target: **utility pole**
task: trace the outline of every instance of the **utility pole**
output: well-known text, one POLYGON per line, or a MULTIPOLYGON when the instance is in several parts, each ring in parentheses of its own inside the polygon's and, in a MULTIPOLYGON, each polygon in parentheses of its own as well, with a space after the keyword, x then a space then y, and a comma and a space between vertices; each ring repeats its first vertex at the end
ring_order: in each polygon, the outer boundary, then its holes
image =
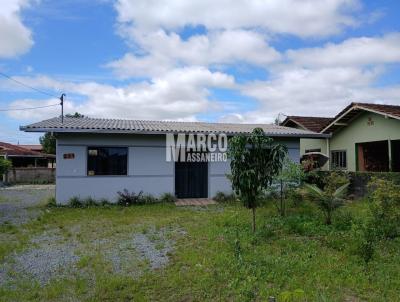
POLYGON ((67 95, 64 93, 63 92, 60 98, 61 112, 61 122, 63 125, 64 116, 63 112, 64 112, 63 108, 64 104, 64 97, 67 95))

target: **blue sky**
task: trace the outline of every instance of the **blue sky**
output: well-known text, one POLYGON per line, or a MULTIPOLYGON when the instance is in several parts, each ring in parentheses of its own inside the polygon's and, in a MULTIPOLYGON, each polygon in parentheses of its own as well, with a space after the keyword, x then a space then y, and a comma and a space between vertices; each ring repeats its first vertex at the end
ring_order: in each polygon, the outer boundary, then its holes
MULTIPOLYGON (((400 5, 399 1, 315 0, 237 1, 117 0, 80 1, 76 0, 7 0, 0 13, 0 71, 26 84, 55 96, 66 93, 66 112, 78 111, 88 116, 138 119, 195 120, 230 122, 271 122, 280 113, 296 115, 332 116, 352 101, 400 104, 400 5)), ((36 143, 39 136, 18 131, 18 126, 59 115, 58 106, 34 110, 0 112, 0 141, 27 143, 36 143)), ((22 108, 56 104, 57 99, 24 87, 0 76, 0 109, 22 108)))

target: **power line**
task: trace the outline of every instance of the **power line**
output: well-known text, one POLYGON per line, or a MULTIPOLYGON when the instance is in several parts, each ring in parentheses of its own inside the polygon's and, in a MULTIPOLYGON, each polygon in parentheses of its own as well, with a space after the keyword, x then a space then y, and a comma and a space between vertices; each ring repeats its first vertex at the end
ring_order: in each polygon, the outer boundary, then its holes
POLYGON ((4 77, 21 85, 27 88, 31 89, 35 91, 43 94, 49 96, 58 98, 59 97, 55 95, 38 89, 29 85, 26 84, 18 80, 17 80, 10 76, 2 72, 0 72, 0 75, 4 77))
POLYGON ((44 108, 56 106, 58 106, 61 104, 57 103, 59 104, 54 104, 43 106, 32 107, 18 108, 1 109, 0 108, 0 112, 9 111, 15 111, 30 110, 44 108))

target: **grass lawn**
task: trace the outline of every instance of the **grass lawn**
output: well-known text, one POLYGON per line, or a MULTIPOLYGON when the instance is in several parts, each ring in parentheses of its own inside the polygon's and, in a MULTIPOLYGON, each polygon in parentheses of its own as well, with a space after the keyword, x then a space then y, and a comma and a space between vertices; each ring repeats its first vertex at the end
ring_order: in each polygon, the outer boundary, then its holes
POLYGON ((376 258, 366 267, 361 258, 355 255, 352 247, 351 216, 361 215, 367 206, 362 201, 344 207, 336 216, 332 226, 325 226, 321 215, 312 205, 304 205, 290 212, 286 218, 278 217, 273 206, 260 207, 257 212, 258 232, 251 234, 251 212, 236 204, 211 206, 207 208, 178 208, 170 204, 164 204, 128 207, 95 207, 83 209, 63 208, 50 208, 45 210, 43 215, 31 222, 18 227, 7 224, 1 225, 0 272, 0 301, 32 300, 73 301, 230 301, 266 301, 269 296, 275 296, 280 301, 292 296, 288 301, 398 301, 400 294, 400 241, 396 239, 380 244, 376 258), (64 271, 47 280, 38 279, 17 270, 15 264, 29 256, 36 255, 31 267, 24 267, 28 271, 38 263, 52 257, 61 257, 64 271), (140 248, 146 249, 152 253, 150 258, 140 254, 140 248), (132 238, 137 241, 131 246, 132 238))

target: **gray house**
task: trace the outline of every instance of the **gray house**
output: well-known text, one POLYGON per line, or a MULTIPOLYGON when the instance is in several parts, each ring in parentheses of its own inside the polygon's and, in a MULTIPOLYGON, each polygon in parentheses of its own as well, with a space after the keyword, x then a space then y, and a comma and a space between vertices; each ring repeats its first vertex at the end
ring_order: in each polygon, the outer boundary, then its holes
POLYGON ((73 196, 100 198, 106 198, 110 200, 116 200, 117 192, 126 188, 130 191, 150 193, 156 196, 167 192, 175 195, 179 198, 211 198, 219 191, 226 192, 232 191, 230 183, 226 176, 230 170, 229 162, 220 160, 201 162, 168 161, 166 155, 168 147, 167 142, 167 136, 174 137, 184 134, 200 134, 209 138, 224 133, 227 137, 242 134, 247 134, 257 127, 263 128, 266 134, 275 140, 287 146, 292 160, 298 162, 300 154, 300 138, 324 138, 327 134, 318 134, 311 131, 266 124, 239 124, 184 122, 150 121, 86 118, 64 118, 63 124, 59 117, 20 127, 25 132, 51 132, 55 134, 57 139, 57 145, 56 198, 58 203, 65 204, 73 196))

